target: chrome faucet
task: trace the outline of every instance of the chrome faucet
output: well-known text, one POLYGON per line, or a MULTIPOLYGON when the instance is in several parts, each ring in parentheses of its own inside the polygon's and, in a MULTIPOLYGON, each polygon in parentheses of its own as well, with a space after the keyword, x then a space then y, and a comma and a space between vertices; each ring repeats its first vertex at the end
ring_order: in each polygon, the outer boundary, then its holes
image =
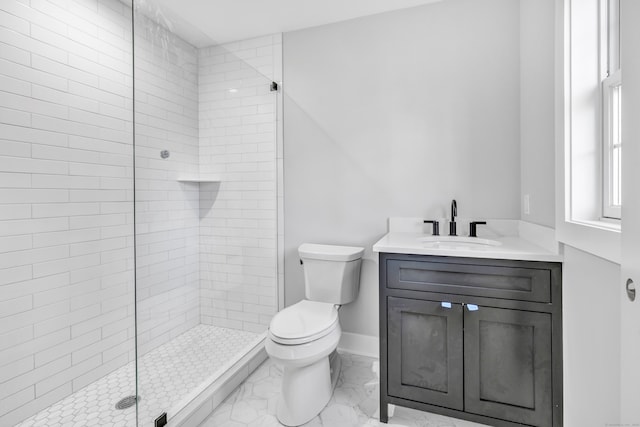
POLYGON ((457 215, 457 203, 455 199, 451 201, 451 220, 449 226, 449 235, 452 236, 456 236, 456 225, 455 218, 457 215))

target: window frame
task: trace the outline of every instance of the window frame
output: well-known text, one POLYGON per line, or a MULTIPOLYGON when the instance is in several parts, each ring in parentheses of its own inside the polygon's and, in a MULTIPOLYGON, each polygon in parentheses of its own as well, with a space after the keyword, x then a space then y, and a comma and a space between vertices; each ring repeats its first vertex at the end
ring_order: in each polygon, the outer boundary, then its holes
POLYGON ((601 0, 556 0, 556 70, 555 75, 556 83, 555 100, 556 122, 555 128, 556 142, 556 237, 559 242, 618 264, 621 258, 620 248, 622 221, 602 217, 602 97, 603 65, 601 31, 601 0))
POLYGON ((622 92, 622 75, 620 63, 620 0, 599 0, 600 18, 600 47, 601 104, 602 154, 602 198, 602 219, 606 221, 621 221, 621 169, 622 142, 620 138, 621 101, 620 97, 622 92), (614 148, 619 148, 619 156, 616 166, 616 158, 614 154, 614 148), (615 203, 615 193, 620 203, 615 203))
POLYGON ((621 93, 622 85, 621 70, 617 70, 603 80, 602 86, 603 124, 602 151, 603 155, 602 198, 602 215, 604 219, 620 220, 622 207, 621 202, 616 204, 614 200, 616 191, 620 194, 621 190, 621 171, 622 142, 620 138, 621 93), (614 153, 615 148, 618 148, 620 157, 617 161, 617 169, 614 153), (617 95, 613 92, 618 91, 617 95))

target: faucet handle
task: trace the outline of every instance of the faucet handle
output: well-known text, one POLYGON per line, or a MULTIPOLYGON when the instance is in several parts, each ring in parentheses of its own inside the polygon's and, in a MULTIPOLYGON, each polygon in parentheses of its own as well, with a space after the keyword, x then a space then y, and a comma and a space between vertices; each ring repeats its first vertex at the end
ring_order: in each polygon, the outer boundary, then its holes
POLYGON ((437 220, 425 220, 423 221, 426 225, 426 223, 430 223, 433 225, 432 230, 432 235, 437 236, 439 235, 439 221, 437 220))
POLYGON ((477 237, 477 225, 486 225, 486 221, 474 221, 469 223, 469 228, 470 226, 469 237, 477 237))

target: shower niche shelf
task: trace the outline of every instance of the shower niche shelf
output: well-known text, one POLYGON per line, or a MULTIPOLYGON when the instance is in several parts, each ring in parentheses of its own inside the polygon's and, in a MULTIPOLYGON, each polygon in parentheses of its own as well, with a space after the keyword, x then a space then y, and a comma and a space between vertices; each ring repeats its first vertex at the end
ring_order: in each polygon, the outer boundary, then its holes
POLYGON ((176 180, 179 182, 190 183, 217 183, 221 182, 221 178, 216 176, 201 177, 197 176, 186 176, 184 177, 180 177, 176 180))

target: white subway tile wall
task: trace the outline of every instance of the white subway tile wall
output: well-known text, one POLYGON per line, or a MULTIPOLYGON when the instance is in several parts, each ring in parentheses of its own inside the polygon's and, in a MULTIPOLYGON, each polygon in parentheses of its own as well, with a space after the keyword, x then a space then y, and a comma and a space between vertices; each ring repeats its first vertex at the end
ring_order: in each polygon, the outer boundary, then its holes
POLYGON ((13 425, 132 360, 134 353, 133 240, 132 52, 130 10, 117 0, 36 0, 30 1, 2 0, 0 7, 0 425, 13 425))
POLYGON ((281 63, 282 41, 281 35, 273 35, 203 49, 199 49, 200 173, 205 176, 220 176, 220 184, 201 184, 200 201, 200 247, 201 323, 256 332, 264 332, 278 307, 277 286, 278 276, 277 261, 278 221, 276 113, 277 105, 276 93, 270 91, 270 82, 281 80, 281 63))
MULTIPOLYGON (((136 155, 135 159, 136 195, 136 242, 138 325, 138 354, 142 355, 200 324, 199 303, 199 191, 197 185, 177 182, 181 176, 198 174, 198 50, 136 10, 135 17, 135 133, 136 155), (163 150, 169 151, 169 157, 164 159, 160 155, 163 150)), ((141 376, 139 392, 144 395, 146 383, 151 380, 141 376)))
MULTIPOLYGON (((118 0, 1 0, 0 11, 0 425, 14 425, 134 359, 134 169, 135 165, 137 285, 139 354, 145 354, 200 323, 262 333, 277 310, 277 280, 278 202, 276 164, 276 124, 276 95, 268 91, 271 80, 281 80, 281 35, 198 50, 139 14, 135 18, 135 135, 136 151, 133 157, 133 95, 131 10, 118 0), (181 176, 220 175, 221 183, 177 182, 181 176), (162 149, 171 152, 167 159, 160 158, 162 149)), ((145 378, 140 378, 140 394, 145 394, 145 378)))

